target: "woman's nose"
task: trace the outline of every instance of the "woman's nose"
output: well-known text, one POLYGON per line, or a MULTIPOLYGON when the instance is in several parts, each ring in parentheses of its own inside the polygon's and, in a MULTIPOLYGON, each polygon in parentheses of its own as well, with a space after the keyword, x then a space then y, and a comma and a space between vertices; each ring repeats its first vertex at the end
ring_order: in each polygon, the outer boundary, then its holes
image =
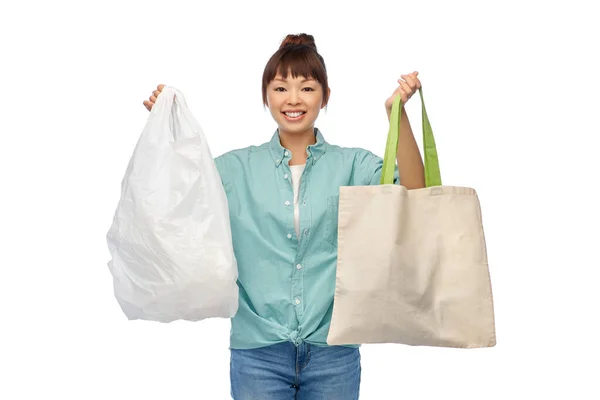
POLYGON ((292 91, 289 92, 288 104, 297 104, 301 101, 300 98, 300 97, 297 92, 292 90, 292 91))

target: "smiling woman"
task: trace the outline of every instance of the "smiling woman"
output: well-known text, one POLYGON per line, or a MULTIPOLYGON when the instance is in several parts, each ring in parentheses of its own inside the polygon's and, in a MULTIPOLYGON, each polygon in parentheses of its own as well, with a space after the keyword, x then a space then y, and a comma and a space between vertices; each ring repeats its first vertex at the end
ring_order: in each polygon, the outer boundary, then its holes
POLYGON ((240 295, 240 308, 232 320, 230 376, 233 399, 257 398, 298 399, 358 399, 361 371, 359 345, 329 346, 326 341, 331 315, 335 277, 337 249, 337 197, 340 186, 377 184, 381 174, 382 159, 365 150, 340 148, 328 144, 319 130, 314 126, 321 110, 327 105, 330 95, 325 64, 310 34, 287 36, 267 63, 262 78, 263 103, 269 110, 278 127, 270 142, 257 147, 235 150, 220 156, 216 160, 229 201, 234 246, 238 260, 240 295), (268 225, 269 238, 259 233, 256 227, 268 225))

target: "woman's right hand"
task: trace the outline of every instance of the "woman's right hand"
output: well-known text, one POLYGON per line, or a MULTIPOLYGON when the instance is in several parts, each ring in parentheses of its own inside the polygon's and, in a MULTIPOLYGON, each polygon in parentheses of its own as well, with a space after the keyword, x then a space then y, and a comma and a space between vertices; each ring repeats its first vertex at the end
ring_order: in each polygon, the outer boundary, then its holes
POLYGON ((153 91, 152 95, 149 98, 149 100, 144 100, 143 105, 150 111, 156 102, 157 98, 160 94, 165 86, 164 84, 161 84, 157 86, 157 90, 153 91))

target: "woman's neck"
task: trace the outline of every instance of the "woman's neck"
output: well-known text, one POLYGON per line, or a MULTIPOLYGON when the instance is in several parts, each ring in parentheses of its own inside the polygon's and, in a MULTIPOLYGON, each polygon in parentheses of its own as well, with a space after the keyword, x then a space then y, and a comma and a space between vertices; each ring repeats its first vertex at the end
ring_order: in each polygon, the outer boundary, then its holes
POLYGON ((280 129, 279 132, 280 141, 281 145, 292 153, 292 158, 289 163, 289 165, 298 165, 305 164, 307 156, 306 151, 307 147, 316 143, 316 138, 314 132, 314 127, 311 127, 310 129, 304 132, 292 133, 287 132, 280 129))

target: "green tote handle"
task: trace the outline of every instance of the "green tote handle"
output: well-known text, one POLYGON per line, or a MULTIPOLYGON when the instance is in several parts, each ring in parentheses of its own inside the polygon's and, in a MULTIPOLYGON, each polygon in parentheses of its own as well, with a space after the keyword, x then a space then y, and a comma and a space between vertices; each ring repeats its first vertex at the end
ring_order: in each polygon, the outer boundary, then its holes
MULTIPOLYGON (((418 88, 422 104, 422 121, 423 135, 424 157, 424 167, 426 187, 437 186, 442 186, 441 177, 437 152, 434 138, 431 126, 427 116, 422 92, 422 88, 418 88)), ((401 96, 397 95, 393 103, 390 118, 390 124, 385 153, 381 178, 381 184, 393 184, 399 136, 399 131, 402 105, 401 96)))

